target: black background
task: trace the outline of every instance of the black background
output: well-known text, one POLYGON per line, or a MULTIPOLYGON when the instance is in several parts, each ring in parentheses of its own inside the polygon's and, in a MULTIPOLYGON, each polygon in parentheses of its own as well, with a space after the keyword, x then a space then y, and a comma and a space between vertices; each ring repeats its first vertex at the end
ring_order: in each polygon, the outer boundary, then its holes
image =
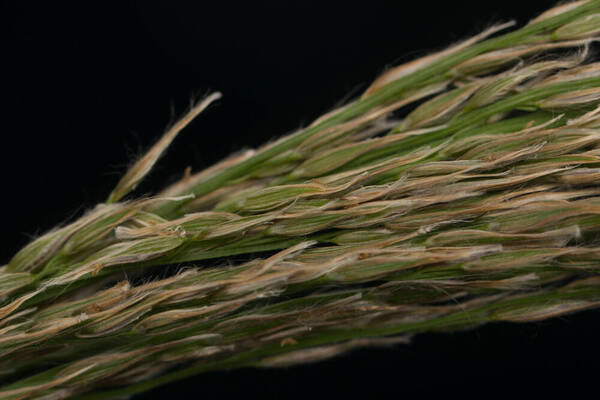
MULTIPOLYGON (((141 1, 63 3, 16 1, 2 3, 0 93, 4 104, 1 109, 0 158, 3 237, 0 264, 7 262, 12 254, 35 235, 81 214, 84 210, 104 200, 130 162, 157 139, 167 125, 188 109, 190 102, 216 89, 225 95, 181 134, 136 194, 149 193, 176 179, 189 164, 197 171, 244 147, 253 147, 305 125, 343 100, 359 94, 386 67, 419 56, 481 31, 494 22, 515 18, 521 24, 552 5, 554 1, 363 1, 222 1, 207 2, 141 1)), ((598 312, 593 311, 533 324, 495 324, 464 333, 420 335, 410 346, 364 350, 313 365, 276 370, 246 369, 205 374, 139 395, 139 399, 176 397, 285 396, 296 394, 315 397, 325 389, 340 397, 347 397, 366 389, 374 396, 449 396, 473 393, 485 396, 495 392, 551 394, 559 387, 575 391, 593 384, 598 357, 598 312)))

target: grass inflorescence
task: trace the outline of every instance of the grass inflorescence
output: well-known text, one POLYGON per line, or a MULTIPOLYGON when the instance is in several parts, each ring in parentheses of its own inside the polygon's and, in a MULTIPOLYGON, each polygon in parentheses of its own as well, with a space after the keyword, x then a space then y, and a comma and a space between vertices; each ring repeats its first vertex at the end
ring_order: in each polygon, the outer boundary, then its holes
POLYGON ((416 332, 465 329, 495 321, 530 322, 600 306, 600 276, 598 272, 600 215, 600 65, 593 57, 593 44, 600 36, 600 0, 566 3, 546 12, 522 28, 500 34, 514 23, 501 24, 443 51, 388 70, 356 100, 326 114, 307 127, 255 150, 235 154, 210 168, 185 177, 150 198, 127 197, 187 123, 221 95, 209 95, 176 124, 123 177, 107 200, 75 221, 50 231, 23 248, 0 271, 0 399, 112 398, 126 396, 203 371, 246 366, 283 366, 323 359, 358 347, 403 344, 416 332), (244 262, 218 263, 238 254, 246 257, 244 262))

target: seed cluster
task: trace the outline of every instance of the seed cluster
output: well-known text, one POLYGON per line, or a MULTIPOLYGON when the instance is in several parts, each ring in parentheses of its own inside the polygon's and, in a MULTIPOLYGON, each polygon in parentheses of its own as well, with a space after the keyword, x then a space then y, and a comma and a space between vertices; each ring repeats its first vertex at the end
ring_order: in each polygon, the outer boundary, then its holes
POLYGON ((306 128, 257 149, 241 152, 206 170, 191 175, 188 169, 181 180, 150 198, 124 200, 187 123, 221 95, 215 93, 196 106, 126 173, 106 201, 73 222, 43 235, 18 252, 0 271, 0 399, 60 399, 92 392, 95 398, 123 397, 153 387, 150 378, 161 375, 160 384, 207 370, 248 366, 283 366, 331 357, 357 347, 395 345, 420 332, 464 329, 494 321, 533 321, 600 306, 599 244, 600 202, 600 64, 589 55, 600 34, 600 0, 570 2, 546 12, 521 29, 498 36, 513 23, 495 26, 465 42, 385 72, 355 101, 326 114, 306 128), (232 256, 245 256, 243 263, 232 256))

